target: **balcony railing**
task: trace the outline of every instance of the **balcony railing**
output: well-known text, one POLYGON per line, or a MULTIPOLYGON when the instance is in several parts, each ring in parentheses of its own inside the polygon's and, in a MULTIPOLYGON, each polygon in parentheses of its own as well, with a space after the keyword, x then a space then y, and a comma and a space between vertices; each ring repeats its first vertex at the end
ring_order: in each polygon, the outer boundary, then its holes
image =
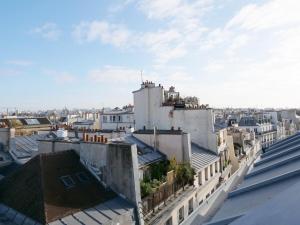
POLYGON ((143 215, 146 216, 150 213, 155 211, 155 209, 159 206, 163 204, 166 204, 166 202, 170 197, 174 195, 174 196, 182 190, 187 186, 193 186, 190 184, 183 184, 175 181, 174 183, 170 184, 166 183, 157 188, 156 192, 153 193, 146 197, 142 199, 142 207, 143 215))

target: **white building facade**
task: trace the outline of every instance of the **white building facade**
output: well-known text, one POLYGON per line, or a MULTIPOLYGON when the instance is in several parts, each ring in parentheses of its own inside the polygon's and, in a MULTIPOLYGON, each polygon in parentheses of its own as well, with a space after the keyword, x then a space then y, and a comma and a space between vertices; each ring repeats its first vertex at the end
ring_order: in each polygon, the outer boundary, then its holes
POLYGON ((101 129, 106 130, 116 130, 133 131, 135 124, 133 108, 132 107, 129 109, 116 109, 102 112, 100 118, 100 125, 101 129))
POLYGON ((179 92, 176 92, 172 86, 168 92, 161 85, 157 86, 151 82, 144 82, 139 90, 133 92, 134 98, 134 106, 135 126, 136 130, 148 129, 152 129, 155 127, 162 130, 168 130, 172 129, 177 130, 182 130, 185 132, 190 133, 191 137, 191 141, 202 147, 219 153, 220 147, 218 144, 218 135, 214 130, 214 114, 212 110, 205 106, 201 105, 197 105, 186 107, 184 103, 180 102, 179 92))

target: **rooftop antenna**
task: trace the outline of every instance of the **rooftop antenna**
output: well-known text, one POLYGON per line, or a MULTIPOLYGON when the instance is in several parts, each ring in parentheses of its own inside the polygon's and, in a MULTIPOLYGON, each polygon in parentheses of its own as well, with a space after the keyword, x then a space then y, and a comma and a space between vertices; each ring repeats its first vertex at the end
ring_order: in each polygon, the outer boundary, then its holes
POLYGON ((143 83, 143 70, 141 70, 141 75, 140 73, 141 77, 141 83, 143 83))

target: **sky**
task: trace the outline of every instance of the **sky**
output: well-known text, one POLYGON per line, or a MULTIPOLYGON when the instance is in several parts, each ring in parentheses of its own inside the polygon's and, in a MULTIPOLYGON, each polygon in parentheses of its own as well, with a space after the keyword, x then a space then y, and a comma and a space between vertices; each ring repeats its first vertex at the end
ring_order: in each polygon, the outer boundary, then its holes
POLYGON ((87 1, 71 0, 51 0, 46 1, 30 0, 23 1, 15 0, 2 0, 0 4, 0 110, 7 108, 17 108, 21 110, 29 110, 63 108, 96 108, 122 106, 133 102, 132 91, 139 89, 142 79, 160 83, 166 88, 172 85, 184 96, 198 96, 201 103, 216 107, 300 107, 300 0, 294 0, 121 0, 91 0, 87 1))

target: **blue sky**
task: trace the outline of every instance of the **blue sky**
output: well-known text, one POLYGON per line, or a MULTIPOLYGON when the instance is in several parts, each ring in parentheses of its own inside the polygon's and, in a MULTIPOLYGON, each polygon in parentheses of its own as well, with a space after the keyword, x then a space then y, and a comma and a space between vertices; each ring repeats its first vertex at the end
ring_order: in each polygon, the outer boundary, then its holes
POLYGON ((91 0, 87 2, 72 0, 32 1, 5 0, 0 2, 0 97, 0 110, 6 107, 16 107, 20 109, 47 109, 67 107, 84 108, 110 106, 121 106, 132 102, 132 91, 139 88, 141 79, 139 71, 143 70, 143 78, 162 84, 166 87, 173 85, 184 96, 191 95, 199 97, 201 102, 217 107, 299 107, 299 97, 294 94, 299 92, 300 78, 300 0, 268 0, 264 1, 236 0, 146 0, 101 1, 91 0))

